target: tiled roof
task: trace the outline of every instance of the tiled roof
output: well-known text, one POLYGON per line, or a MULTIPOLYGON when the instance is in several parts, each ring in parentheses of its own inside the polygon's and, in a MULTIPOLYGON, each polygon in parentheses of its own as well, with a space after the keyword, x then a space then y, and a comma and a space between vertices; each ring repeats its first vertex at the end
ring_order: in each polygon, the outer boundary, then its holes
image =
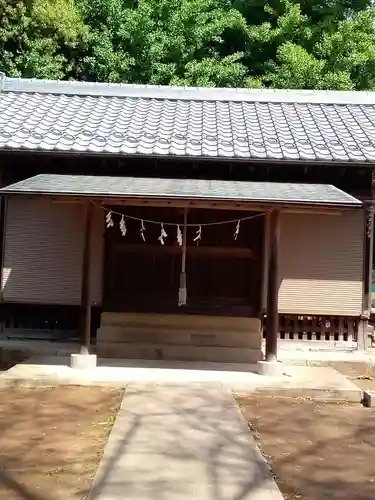
POLYGON ((358 92, 286 91, 231 89, 206 89, 45 81, 4 78, 0 95, 0 149, 105 153, 111 154, 165 156, 252 159, 302 161, 375 162, 375 93, 358 92))
POLYGON ((137 198, 201 200, 250 201, 273 203, 322 205, 345 206, 352 207, 361 206, 361 202, 350 195, 331 185, 257 182, 228 181, 193 179, 165 179, 78 175, 41 174, 0 189, 1 194, 44 194, 51 195, 137 198))

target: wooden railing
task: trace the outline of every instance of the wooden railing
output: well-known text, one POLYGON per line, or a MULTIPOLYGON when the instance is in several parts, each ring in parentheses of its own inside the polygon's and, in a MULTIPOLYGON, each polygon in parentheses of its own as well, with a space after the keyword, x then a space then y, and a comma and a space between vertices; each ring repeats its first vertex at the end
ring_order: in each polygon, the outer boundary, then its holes
MULTIPOLYGON (((57 340, 76 339, 78 335, 80 316, 80 308, 76 306, 33 305, 21 304, 10 304, 2 303, 0 309, 2 336, 5 338, 19 338, 57 340)), ((99 324, 100 318, 100 312, 99 308, 93 308, 93 329, 92 334, 94 335, 99 324)))
MULTIPOLYGON (((357 341, 358 318, 337 316, 326 316, 322 315, 318 316, 284 315, 280 315, 279 320, 279 338, 287 340, 321 341, 340 342, 345 342, 352 343, 357 341)), ((266 336, 267 323, 267 319, 265 316, 263 335, 266 336)))

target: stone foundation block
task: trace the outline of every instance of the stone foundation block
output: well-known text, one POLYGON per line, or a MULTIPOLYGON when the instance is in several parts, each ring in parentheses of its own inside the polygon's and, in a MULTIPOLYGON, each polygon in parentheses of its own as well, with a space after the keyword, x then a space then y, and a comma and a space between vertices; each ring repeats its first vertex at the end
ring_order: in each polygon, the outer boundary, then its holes
POLYGON ((70 359, 70 367, 76 369, 91 369, 96 367, 97 363, 97 355, 93 354, 71 354, 70 359))
POLYGON ((257 366, 259 375, 278 377, 282 375, 283 373, 283 364, 277 361, 258 361, 257 366))

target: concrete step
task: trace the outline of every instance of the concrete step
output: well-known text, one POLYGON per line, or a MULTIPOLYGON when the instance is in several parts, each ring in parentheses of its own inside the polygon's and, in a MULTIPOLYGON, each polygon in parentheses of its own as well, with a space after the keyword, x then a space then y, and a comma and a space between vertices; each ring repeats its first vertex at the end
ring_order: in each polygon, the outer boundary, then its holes
POLYGON ((243 347, 259 349, 262 341, 260 331, 248 331, 206 330, 167 327, 157 325, 119 326, 102 326, 97 333, 97 342, 131 343, 148 343, 178 345, 219 346, 226 347, 243 347))
POLYGON ((205 361, 236 363, 255 363, 262 358, 262 353, 260 349, 250 349, 242 347, 223 347, 180 345, 157 344, 147 343, 114 343, 100 342, 97 346, 97 353, 99 357, 116 358, 149 359, 174 360, 205 361))
POLYGON ((168 314, 134 313, 109 313, 103 312, 101 319, 101 327, 112 326, 148 326, 180 329, 181 328, 187 330, 191 329, 206 330, 244 331, 245 332, 261 330, 261 324, 260 320, 256 318, 238 317, 229 317, 181 314, 181 315, 168 314))

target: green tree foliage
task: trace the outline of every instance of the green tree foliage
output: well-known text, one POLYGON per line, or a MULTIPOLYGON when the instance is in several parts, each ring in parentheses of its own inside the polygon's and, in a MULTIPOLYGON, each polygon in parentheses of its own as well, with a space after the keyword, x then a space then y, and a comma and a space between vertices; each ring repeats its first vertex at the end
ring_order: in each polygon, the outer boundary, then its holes
POLYGON ((91 26, 91 35, 80 77, 92 79, 98 76, 103 80, 161 84, 183 84, 221 86, 242 86, 246 79, 247 69, 241 61, 246 40, 247 25, 241 13, 224 0, 140 0, 139 5, 119 0, 80 0, 85 22, 91 26))
POLYGON ((289 0, 283 0, 263 7, 264 17, 258 24, 249 27, 251 41, 248 53, 247 66, 250 71, 260 74, 265 85, 280 88, 306 88, 347 90, 356 89, 375 89, 374 82, 371 77, 375 69, 375 9, 369 7, 369 2, 332 1, 323 3, 319 1, 293 2, 289 0), (252 65, 251 60, 258 59, 256 65, 252 65), (262 55, 257 59, 257 52, 262 55))
POLYGON ((80 44, 88 28, 83 23, 81 14, 73 0, 37 0, 31 1, 9 0, 0 0, 0 70, 5 72, 9 76, 16 76, 59 79, 69 76, 74 66, 74 49, 80 44))
POLYGON ((339 89, 375 90, 375 9, 371 0, 270 0, 266 3, 260 0, 0 0, 0 70, 11 76, 117 82, 215 86, 339 89))
POLYGON ((23 72, 25 64, 24 57, 25 52, 28 48, 29 41, 27 35, 31 21, 27 11, 26 5, 22 2, 8 2, 8 0, 0 0, 0 69, 11 76, 20 76, 23 72))

